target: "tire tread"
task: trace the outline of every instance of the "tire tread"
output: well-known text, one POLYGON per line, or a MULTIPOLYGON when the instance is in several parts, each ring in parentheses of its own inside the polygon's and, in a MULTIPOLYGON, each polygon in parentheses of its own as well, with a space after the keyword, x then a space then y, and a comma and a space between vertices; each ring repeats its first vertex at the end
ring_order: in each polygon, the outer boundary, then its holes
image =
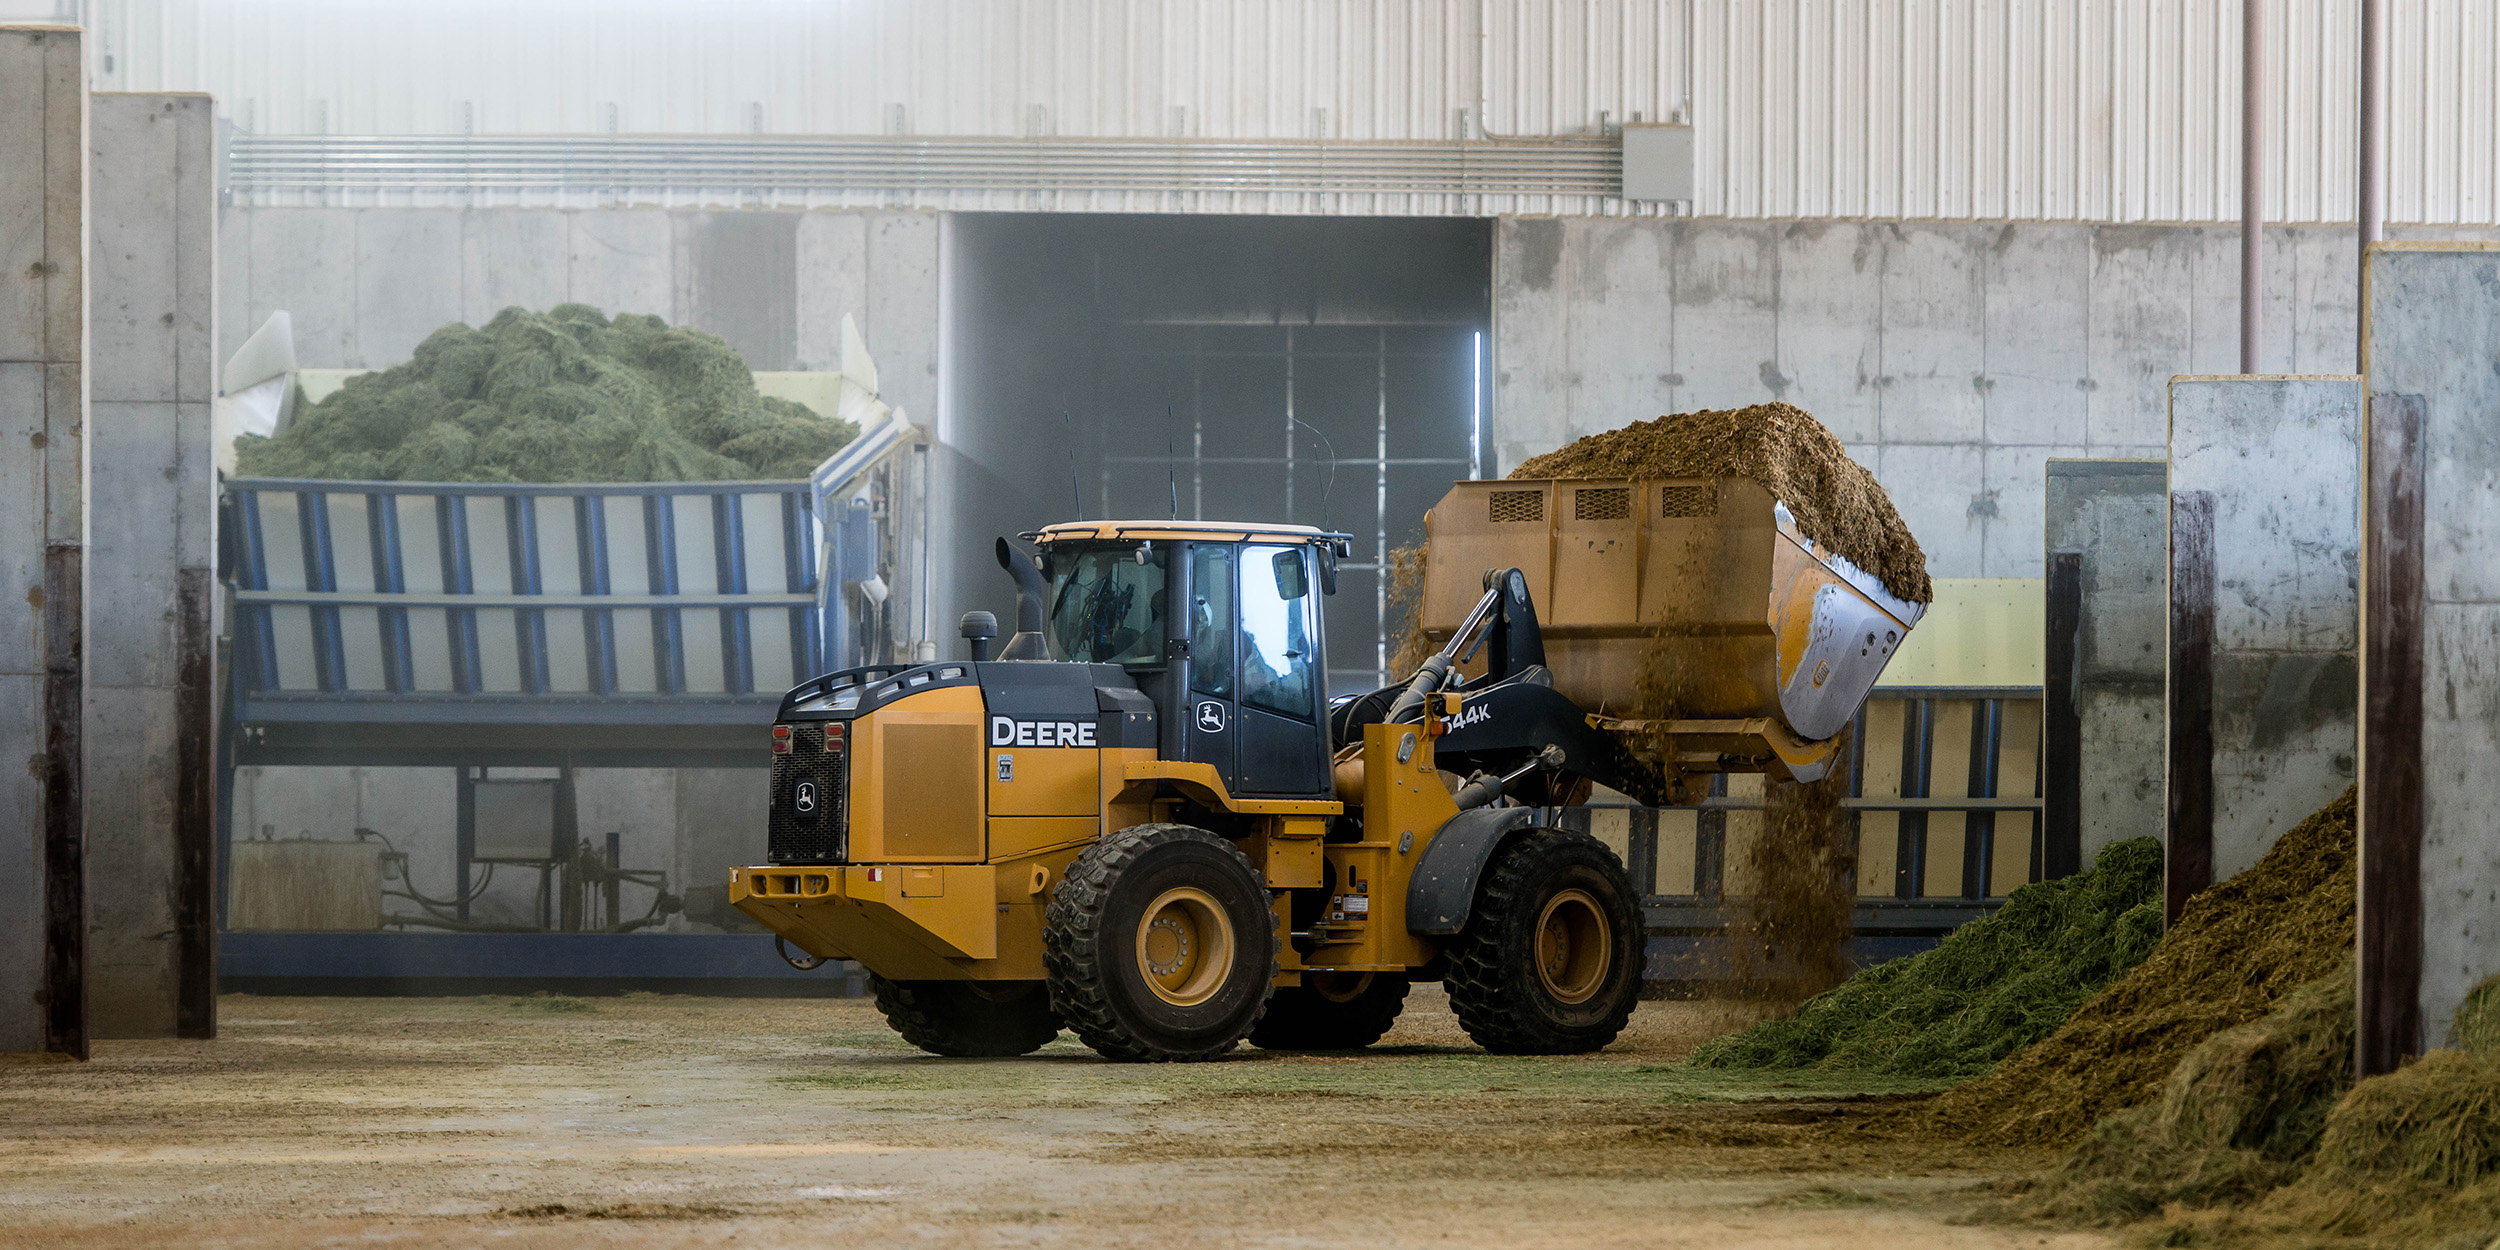
MULTIPOLYGON (((1119 1018, 1112 1005, 1102 951, 1103 931, 1117 879, 1151 849, 1179 841, 1197 842, 1217 848, 1236 861, 1264 893, 1264 880, 1234 844, 1205 830, 1180 824, 1159 823, 1127 827, 1090 845, 1065 870, 1047 908, 1044 959, 1052 1004, 1066 1025, 1086 1045, 1108 1058, 1137 1062, 1188 1062, 1212 1059, 1234 1048, 1266 1012, 1265 995, 1240 1034, 1213 1047, 1175 1050, 1134 1034, 1119 1018)), ((1271 986, 1280 969, 1272 939, 1265 978, 1271 986)))
MULTIPOLYGON (((1571 852, 1597 851, 1611 866, 1619 890, 1630 888, 1611 849, 1587 834, 1548 828, 1534 830, 1503 848, 1482 881, 1466 926, 1446 950, 1450 962, 1444 980, 1450 1003, 1464 1030, 1484 1049, 1499 1054, 1561 1054, 1593 1052, 1612 1042, 1625 1026, 1637 1002, 1638 977, 1632 981, 1633 993, 1622 994, 1596 1026, 1564 1032, 1511 1007, 1513 998, 1542 991, 1533 972, 1532 931, 1510 922, 1515 910, 1527 905, 1543 863, 1571 852)), ((1632 933, 1639 934, 1636 903, 1632 933)))

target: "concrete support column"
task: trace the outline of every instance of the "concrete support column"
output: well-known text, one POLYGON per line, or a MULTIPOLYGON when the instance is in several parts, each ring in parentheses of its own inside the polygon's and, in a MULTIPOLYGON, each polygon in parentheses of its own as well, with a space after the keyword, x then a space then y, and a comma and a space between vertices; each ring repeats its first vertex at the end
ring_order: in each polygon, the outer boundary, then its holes
MULTIPOLYGON (((2219 882, 2253 865, 2281 832, 2337 796, 2355 777, 2359 623, 2357 599, 2360 389, 2357 376, 2180 376, 2170 384, 2170 487, 2176 499, 2200 492, 2211 497, 2211 612, 2210 823, 2173 839, 2203 837, 2211 852, 2211 879, 2219 882)), ((2170 730, 2174 744, 2189 735, 2176 719, 2170 730)), ((2185 586, 2173 575, 2173 608, 2185 586)), ((2173 773, 2173 792, 2186 780, 2173 773)))
POLYGON ((210 605, 215 550, 210 411, 215 392, 213 317, 216 261, 215 118, 211 98, 193 94, 97 94, 91 98, 91 551, 87 690, 86 811, 91 856, 89 981, 97 1037, 212 1036, 214 1031, 213 712, 210 605))
POLYGON ((2045 553, 2052 566, 2060 553, 2080 555, 2080 606, 2070 671, 2044 673, 2045 681, 2070 683, 2079 726, 2075 791, 2062 793, 2055 761, 2046 768, 2047 805, 2073 804, 2079 834, 2080 866, 2088 869, 2103 846, 2163 828, 2166 599, 2167 472, 2165 461, 2134 459, 2048 459, 2046 466, 2045 553))
POLYGON ((84 966, 83 812, 80 805, 84 531, 86 512, 86 72, 80 32, 68 27, 0 26, 0 1051, 53 1051, 85 1057, 88 1037, 84 966))
POLYGON ((2490 486, 2500 468, 2492 418, 2500 409, 2500 245, 2379 242, 2364 261, 2363 359, 2366 394, 2363 607, 2359 1068, 2366 1074, 2391 1070, 2407 1056, 2444 1043, 2454 1010, 2472 985, 2500 970, 2500 840, 2492 836, 2492 814, 2500 806, 2500 546, 2500 496, 2490 486))

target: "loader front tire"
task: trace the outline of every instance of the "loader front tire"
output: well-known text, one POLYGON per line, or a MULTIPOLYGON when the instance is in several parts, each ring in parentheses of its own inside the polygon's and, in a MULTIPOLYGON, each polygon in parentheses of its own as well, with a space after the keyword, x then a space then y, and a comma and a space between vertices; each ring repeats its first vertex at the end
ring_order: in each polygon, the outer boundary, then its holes
POLYGON ((1264 1016, 1248 1036, 1253 1045, 1270 1050, 1329 1050, 1360 1049, 1374 1044, 1390 1030, 1401 1011, 1411 983, 1406 974, 1390 972, 1304 972, 1301 985, 1277 988, 1264 1016))
POLYGON ((1053 1006, 1083 1042, 1108 1058, 1153 1063, 1210 1059, 1231 1049, 1257 1024, 1277 976, 1277 924, 1269 893, 1247 859, 1229 842, 1200 828, 1152 823, 1120 830, 1089 847, 1066 869, 1047 910, 1044 961, 1053 1006))
POLYGON ((1596 1051, 1613 1040, 1627 1023, 1639 995, 1644 937, 1636 897, 1618 859, 1604 844, 1583 833, 1536 827, 1505 845, 1483 875, 1466 925, 1446 951, 1450 960, 1445 983, 1453 1010, 1470 1036, 1488 1051, 1505 1054, 1570 1054, 1596 1051))
POLYGON ((899 1034, 921 1050, 947 1057, 1010 1057, 1030 1053, 1056 1038, 1062 1024, 1051 1008, 1044 983, 1027 981, 894 981, 871 974, 875 1006, 899 1034))

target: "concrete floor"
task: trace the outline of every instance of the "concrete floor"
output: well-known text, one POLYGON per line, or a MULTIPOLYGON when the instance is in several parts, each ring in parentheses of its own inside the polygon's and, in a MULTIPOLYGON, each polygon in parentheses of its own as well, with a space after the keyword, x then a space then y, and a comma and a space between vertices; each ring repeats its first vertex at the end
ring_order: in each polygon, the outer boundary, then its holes
POLYGON ((1645 1004, 1624 1040, 1597 1057, 1500 1059, 1469 1048, 1436 989, 1425 987, 1384 1047, 1359 1056, 1242 1052, 1218 1064, 1148 1067, 1107 1064, 1065 1039, 1022 1061, 946 1062, 904 1048, 865 1002, 672 998, 379 1000, 227 998, 221 1041, 102 1043, 92 1064, 0 1065, 0 1246, 731 1245, 1358 1246, 2093 1247, 2099 1236, 1956 1224, 1984 1179, 2046 1162, 1907 1138, 1881 1128, 1882 1096, 1916 1091, 1900 1082, 1697 1074, 1670 1062, 1731 1020, 1711 1004, 1645 1004))

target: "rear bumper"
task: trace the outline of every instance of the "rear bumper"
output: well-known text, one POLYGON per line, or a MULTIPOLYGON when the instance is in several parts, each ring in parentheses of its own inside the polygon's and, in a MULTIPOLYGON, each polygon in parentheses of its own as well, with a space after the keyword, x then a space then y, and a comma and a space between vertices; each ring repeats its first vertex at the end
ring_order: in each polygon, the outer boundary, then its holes
POLYGON ((853 959, 888 979, 1041 979, 1042 914, 1049 890, 1074 850, 1003 864, 900 864, 820 866, 757 866, 732 869, 729 887, 730 903, 798 948, 820 957, 853 959))
POLYGON ((807 953, 832 958, 854 958, 889 976, 910 976, 916 968, 930 975, 949 975, 920 967, 932 960, 948 963, 994 959, 997 953, 996 870, 988 864, 962 865, 867 865, 792 867, 759 866, 732 870, 729 899, 733 905, 807 953))

